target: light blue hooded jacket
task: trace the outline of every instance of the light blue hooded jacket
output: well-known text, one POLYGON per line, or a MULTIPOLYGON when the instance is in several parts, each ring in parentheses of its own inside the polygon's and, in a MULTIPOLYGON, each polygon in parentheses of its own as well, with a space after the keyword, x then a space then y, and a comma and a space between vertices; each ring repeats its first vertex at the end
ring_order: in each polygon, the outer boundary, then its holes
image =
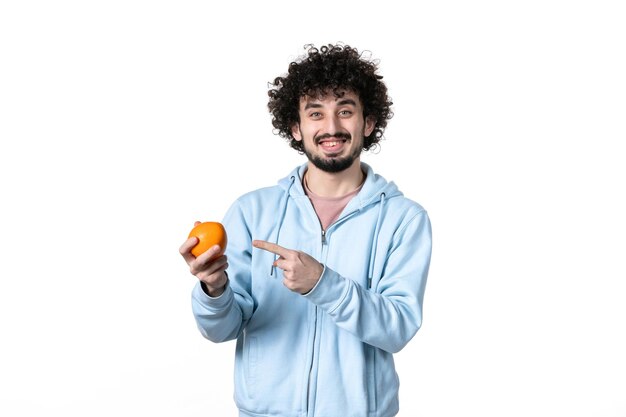
POLYGON ((299 167, 276 185, 243 195, 231 207, 223 220, 229 239, 227 250, 229 282, 223 294, 214 298, 205 295, 198 282, 192 293, 193 312, 202 336, 215 342, 237 339, 235 361, 235 400, 242 416, 310 417, 390 417, 398 413, 398 381, 392 354, 401 350, 417 332, 422 322, 422 306, 431 253, 431 230, 428 215, 420 205, 404 197, 393 182, 388 182, 362 162, 367 176, 361 190, 347 205, 337 221, 323 232, 313 207, 301 186, 306 164, 299 167), (306 296, 292 292, 282 284, 282 270, 271 267, 276 255, 251 246, 254 239, 272 241, 286 248, 307 252, 325 266, 318 284, 306 296))

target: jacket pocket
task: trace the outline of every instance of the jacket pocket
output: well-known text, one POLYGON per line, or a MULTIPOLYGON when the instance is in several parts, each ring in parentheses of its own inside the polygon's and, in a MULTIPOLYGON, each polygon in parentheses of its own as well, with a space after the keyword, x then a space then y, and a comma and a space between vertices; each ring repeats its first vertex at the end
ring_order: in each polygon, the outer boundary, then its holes
POLYGON ((376 361, 376 348, 368 345, 366 350, 367 378, 368 411, 371 413, 376 411, 377 405, 377 384, 376 361))
POLYGON ((245 356, 246 384, 248 392, 248 396, 251 398, 255 398, 257 390, 257 381, 258 373, 257 369, 259 352, 258 351, 258 341, 257 337, 249 337, 245 346, 245 356))

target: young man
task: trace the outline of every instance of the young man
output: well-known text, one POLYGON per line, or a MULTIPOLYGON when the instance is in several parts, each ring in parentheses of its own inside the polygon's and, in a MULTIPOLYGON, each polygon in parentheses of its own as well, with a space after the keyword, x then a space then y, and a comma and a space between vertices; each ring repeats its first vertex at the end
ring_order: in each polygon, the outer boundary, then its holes
POLYGON ((236 339, 235 398, 241 416, 320 417, 390 417, 398 413, 398 381, 392 355, 402 349, 417 332, 422 322, 422 306, 431 252, 431 230, 427 213, 420 205, 404 197, 395 184, 374 173, 373 169, 360 161, 361 152, 377 144, 391 114, 387 90, 375 65, 349 46, 331 45, 317 49, 310 46, 305 56, 290 65, 288 74, 275 80, 268 96, 274 126, 293 148, 307 155, 308 162, 297 168, 275 186, 249 192, 234 203, 223 220, 230 241, 224 256, 208 261, 220 248, 214 247, 196 258, 189 251, 198 241, 192 237, 179 248, 191 271, 199 280, 192 293, 193 310, 201 335, 215 342, 236 339))

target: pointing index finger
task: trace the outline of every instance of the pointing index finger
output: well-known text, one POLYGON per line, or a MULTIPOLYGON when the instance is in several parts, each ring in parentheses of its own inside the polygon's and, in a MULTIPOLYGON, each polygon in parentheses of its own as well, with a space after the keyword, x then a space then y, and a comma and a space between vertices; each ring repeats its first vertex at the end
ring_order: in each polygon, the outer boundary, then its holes
POLYGON ((253 240, 252 244, 254 247, 265 250, 278 255, 285 258, 290 251, 290 250, 280 246, 274 243, 269 242, 260 240, 253 240))

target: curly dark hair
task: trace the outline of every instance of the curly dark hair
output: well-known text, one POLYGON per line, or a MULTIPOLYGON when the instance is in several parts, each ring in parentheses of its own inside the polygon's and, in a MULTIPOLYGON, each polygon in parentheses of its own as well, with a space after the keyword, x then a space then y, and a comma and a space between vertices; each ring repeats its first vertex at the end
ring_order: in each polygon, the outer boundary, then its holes
POLYGON ((278 135, 288 140, 291 147, 302 153, 304 152, 303 144, 292 136, 292 127, 300 122, 299 115, 300 99, 305 96, 317 97, 331 90, 338 98, 343 90, 351 90, 359 96, 363 106, 364 118, 371 117, 376 120, 375 128, 369 136, 364 138, 363 150, 367 151, 381 140, 388 120, 393 116, 391 109, 392 103, 387 94, 387 87, 382 81, 382 76, 377 74, 378 62, 364 58, 356 48, 340 44, 334 45, 330 44, 319 48, 312 45, 304 45, 307 53, 289 65, 288 73, 281 77, 277 77, 270 85, 274 87, 268 91, 269 98, 268 107, 272 117, 272 123, 278 135))

